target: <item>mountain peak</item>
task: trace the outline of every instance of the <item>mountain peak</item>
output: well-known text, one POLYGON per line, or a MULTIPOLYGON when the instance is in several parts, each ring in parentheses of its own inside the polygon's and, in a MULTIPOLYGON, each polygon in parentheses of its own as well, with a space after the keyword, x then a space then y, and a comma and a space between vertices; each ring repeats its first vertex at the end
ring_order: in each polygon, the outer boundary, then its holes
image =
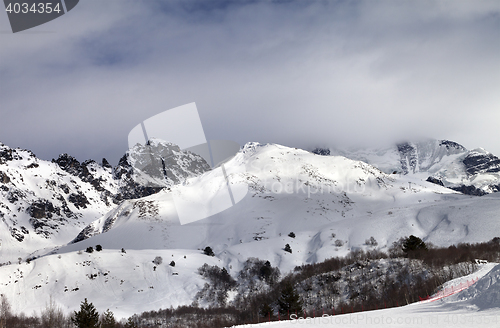
POLYGON ((126 152, 127 159, 133 172, 135 181, 144 186, 157 187, 164 187, 182 182, 187 178, 210 170, 210 166, 201 156, 188 151, 181 150, 177 145, 160 139, 152 138, 145 145, 137 144, 126 152))
POLYGON ((148 140, 146 144, 148 146, 158 147, 159 146, 170 147, 177 148, 180 150, 178 146, 176 144, 157 138, 153 137, 149 139, 148 140))
POLYGON ((454 190, 473 195, 482 195, 500 190, 500 159, 482 148, 477 148, 473 150, 468 150, 457 142, 446 140, 425 139, 424 140, 400 142, 391 147, 383 149, 323 149, 317 148, 313 152, 320 154, 340 155, 365 162, 374 165, 386 173, 394 173, 409 174, 430 182, 438 181, 445 186, 454 190))
MULTIPOLYGON (((114 170, 104 158, 102 166, 93 160, 87 160, 81 163, 74 157, 66 153, 51 161, 39 160, 31 151, 11 148, 1 143, 0 150, 0 221, 4 226, 0 231, 2 261, 25 257, 36 249, 50 246, 55 242, 68 242, 83 226, 100 217, 125 200, 149 196, 161 190, 164 186, 154 187, 139 184, 136 178, 137 174, 130 162, 139 158, 145 146, 135 147, 124 155, 114 170), (8 242, 13 237, 14 242, 8 242)), ((152 140, 148 149, 159 150, 168 149, 173 156, 165 159, 171 184, 182 182, 187 178, 195 176, 210 169, 201 157, 191 153, 181 151, 176 145, 158 140, 152 140)), ((149 159, 153 154, 148 153, 149 159)))
POLYGON ((455 142, 447 140, 440 140, 439 142, 439 146, 443 146, 447 148, 448 150, 453 149, 460 151, 467 151, 467 149, 461 145, 455 142))
POLYGON ((330 149, 326 148, 320 148, 318 147, 314 149, 313 148, 312 153, 313 153, 317 155, 325 156, 329 156, 330 154, 330 149))

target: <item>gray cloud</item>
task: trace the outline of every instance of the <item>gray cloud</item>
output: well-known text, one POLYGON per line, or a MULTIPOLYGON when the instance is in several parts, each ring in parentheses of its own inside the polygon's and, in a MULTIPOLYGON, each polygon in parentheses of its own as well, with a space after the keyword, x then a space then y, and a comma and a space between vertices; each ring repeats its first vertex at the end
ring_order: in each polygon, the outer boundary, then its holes
MULTIPOLYGON (((173 107, 196 101, 208 139, 232 139, 242 144, 249 141, 272 142, 301 147, 355 144, 381 144, 409 138, 428 137, 453 139, 469 148, 483 147, 500 156, 500 146, 496 132, 500 117, 498 88, 500 84, 500 4, 496 1, 403 1, 218 1, 212 6, 192 1, 89 1, 83 1, 67 15, 29 31, 16 34, 1 33, 0 64, 0 140, 8 145, 29 148, 42 158, 49 159, 66 151, 80 159, 107 157, 114 164, 126 149, 128 131, 142 120, 173 107)), ((8 31, 7 17, 0 16, 0 30, 8 31)))

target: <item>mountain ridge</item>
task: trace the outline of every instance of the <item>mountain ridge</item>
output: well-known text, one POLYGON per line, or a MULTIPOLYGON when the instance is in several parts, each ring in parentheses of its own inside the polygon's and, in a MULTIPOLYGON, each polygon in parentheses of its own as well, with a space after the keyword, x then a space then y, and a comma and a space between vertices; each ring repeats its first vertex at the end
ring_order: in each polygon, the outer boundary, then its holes
POLYGON ((422 179, 439 184, 451 189, 470 195, 480 196, 495 192, 500 191, 500 158, 481 148, 469 150, 454 141, 429 139, 420 141, 406 142, 401 142, 389 147, 378 149, 373 148, 357 149, 316 148, 312 152, 323 155, 341 155, 352 159, 361 160, 377 167, 386 173, 397 173, 405 175, 414 175, 422 179))
POLYGON ((209 166, 200 156, 182 151, 175 145, 168 143, 163 144, 165 149, 175 153, 174 160, 179 159, 179 164, 169 167, 170 176, 174 176, 176 180, 165 181, 164 186, 146 186, 137 182, 137 175, 131 163, 131 158, 137 158, 144 147, 137 146, 127 152, 113 169, 105 159, 99 164, 93 160, 88 160, 81 163, 66 153, 51 161, 39 160, 32 151, 15 148, 11 148, 0 142, 0 217, 4 226, 0 231, 2 262, 15 261, 18 257, 25 258, 40 248, 52 247, 69 242, 82 228, 100 217, 125 200, 144 197, 156 193, 168 185, 181 182, 186 178, 209 170, 209 166), (193 171, 189 171, 191 164, 195 164, 193 171))

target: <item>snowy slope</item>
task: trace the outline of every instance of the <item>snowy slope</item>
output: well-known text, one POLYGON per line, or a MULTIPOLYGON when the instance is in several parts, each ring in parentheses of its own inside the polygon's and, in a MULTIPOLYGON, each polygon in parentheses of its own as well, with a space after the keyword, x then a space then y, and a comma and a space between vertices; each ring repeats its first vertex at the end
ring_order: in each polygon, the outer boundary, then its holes
POLYGON ((455 142, 446 140, 431 140, 401 143, 391 147, 379 149, 315 149, 316 153, 336 155, 341 155, 356 160, 360 160, 373 165, 387 173, 395 172, 407 175, 412 175, 424 180, 429 178, 434 182, 464 193, 474 195, 482 195, 500 190, 500 159, 492 154, 481 148, 470 150, 455 142))
MULTIPOLYGON (((479 275, 479 279, 475 284, 464 290, 443 300, 443 302, 450 304, 459 305, 467 308, 473 310, 483 311, 493 309, 500 312, 500 265, 498 264, 494 265, 490 264, 486 274, 479 275)), ((457 281, 452 283, 458 283, 461 281, 457 279, 457 281)), ((462 280, 464 280, 468 277, 463 277, 462 280)))
MULTIPOLYGON (((448 189, 409 177, 385 174, 370 165, 340 157, 324 157, 311 154, 305 151, 274 145, 248 144, 235 158, 225 165, 233 187, 242 184, 248 186, 249 193, 243 200, 228 210, 201 221, 182 226, 177 218, 173 195, 188 190, 193 186, 214 187, 206 182, 218 182, 221 186, 226 182, 221 176, 217 177, 211 172, 187 181, 185 185, 179 185, 142 199, 126 201, 102 218, 94 222, 86 228, 86 235, 95 235, 92 239, 102 242, 104 246, 118 248, 124 240, 132 240, 134 235, 148 234, 152 237, 139 241, 130 241, 137 248, 202 248, 212 244, 216 252, 223 252, 249 242, 282 243, 285 235, 292 231, 298 232, 296 240, 299 244, 321 231, 308 254, 297 263, 313 261, 323 244, 328 244, 333 232, 346 241, 352 238, 346 233, 354 228, 362 229, 363 224, 355 224, 375 218, 392 221, 391 225, 399 230, 409 223, 399 215, 414 216, 424 204, 442 202, 446 199, 469 199, 448 189), (423 204, 415 208, 414 204, 423 204)), ((87 240, 61 248, 61 252, 81 249, 86 245, 96 244, 95 240, 87 240)), ((353 246, 360 246, 370 235, 362 234, 359 238, 353 241, 353 246)), ((284 244, 272 250, 279 253, 284 244)), ((420 232, 421 226, 412 229, 420 232)), ((371 233, 377 232, 371 227, 371 233)))
MULTIPOLYGON (((101 165, 91 160, 80 163, 74 158, 66 154, 61 155, 51 162, 40 160, 29 150, 13 149, 0 143, 0 264, 17 261, 19 257, 23 259, 33 256, 59 245, 68 243, 87 225, 111 210, 125 199, 137 198, 153 194, 161 189, 142 186, 135 181, 136 173, 131 164, 139 158, 145 147, 138 145, 126 153, 114 169, 104 158, 101 165)), ((209 166, 200 156, 179 150, 177 146, 167 143, 152 140, 149 147, 155 150, 162 148, 163 152, 171 153, 168 173, 171 179, 164 182, 165 186, 181 182, 188 178, 209 170, 209 166)))
POLYGON ((87 297, 101 312, 109 308, 118 318, 127 317, 137 312, 173 305, 190 304, 196 293, 206 283, 200 276, 193 273, 204 263, 221 266, 221 260, 203 255, 199 252, 175 250, 144 250, 140 251, 128 250, 124 254, 119 250, 103 250, 99 252, 87 253, 71 253, 43 257, 29 263, 16 264, 0 267, 0 289, 7 297, 14 311, 29 314, 44 308, 51 298, 67 313, 78 309, 80 302, 87 297), (158 256, 162 257, 164 263, 157 265, 152 262, 158 256), (170 261, 175 261, 175 268, 169 265, 170 261))

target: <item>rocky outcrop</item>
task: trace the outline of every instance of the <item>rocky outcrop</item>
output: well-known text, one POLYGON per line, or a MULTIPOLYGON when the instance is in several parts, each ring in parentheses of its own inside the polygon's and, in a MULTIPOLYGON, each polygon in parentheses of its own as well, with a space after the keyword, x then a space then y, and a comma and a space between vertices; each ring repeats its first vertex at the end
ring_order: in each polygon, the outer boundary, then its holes
POLYGON ((401 171, 405 174, 423 172, 430 170, 433 165, 441 161, 444 157, 464 153, 467 151, 463 146, 455 142, 446 140, 431 140, 423 142, 409 143, 409 142, 398 144, 397 148, 400 158, 401 171))
POLYGON ((461 145, 455 142, 447 140, 441 140, 439 141, 439 145, 440 147, 444 147, 449 151, 455 153, 459 152, 463 152, 467 151, 467 149, 461 145))
POLYGON ((26 234, 29 234, 29 231, 23 225, 20 230, 15 227, 10 228, 10 232, 11 236, 19 242, 22 242, 24 239, 26 234))
POLYGON ((32 218, 36 219, 47 218, 51 218, 54 214, 59 215, 60 215, 60 209, 56 207, 54 207, 52 203, 50 201, 43 199, 39 199, 39 200, 32 202, 32 204, 27 208, 27 212, 32 218))
POLYGON ((106 168, 111 169, 112 167, 108 161, 107 161, 105 157, 104 159, 103 157, 101 166, 104 168, 106 168))
MULTIPOLYGON (((4 164, 9 161, 13 160, 13 154, 12 156, 13 151, 11 148, 4 146, 4 147, 0 147, 0 164, 4 164)), ((3 146, 3 144, 1 145, 3 146)))
POLYGON ((415 173, 418 161, 417 153, 417 149, 409 143, 402 143, 397 145, 397 148, 400 155, 400 160, 401 168, 404 174, 407 174, 411 172, 415 173))
POLYGON ((0 172, 0 183, 1 183, 5 184, 10 182, 10 180, 11 180, 7 174, 1 171, 0 172))
POLYGON ((86 220, 94 220, 103 215, 124 200, 144 197, 153 194, 170 185, 181 182, 188 178, 207 171, 211 168, 200 156, 181 150, 176 146, 159 140, 154 140, 145 146, 137 146, 126 153, 114 169, 104 157, 102 161, 102 165, 92 160, 87 160, 80 163, 76 158, 65 153, 50 162, 40 160, 30 151, 10 148, 0 142, 0 218, 12 237, 19 242, 26 241, 25 235, 30 232, 48 239, 59 231, 62 226, 82 224, 79 220, 85 216, 86 220), (142 173, 134 163, 148 164, 148 160, 153 164, 148 168, 153 169, 161 162, 161 175, 155 178, 169 177, 162 181, 163 185, 150 185, 137 177, 142 173))
POLYGON ((93 225, 89 225, 85 227, 69 244, 71 244, 79 242, 89 238, 94 235, 96 229, 95 229, 93 225))
POLYGON ((316 149, 312 150, 312 153, 319 155, 325 156, 329 156, 330 154, 330 149, 322 148, 314 148, 316 149))
POLYGON ((129 199, 134 199, 148 196, 156 193, 163 189, 163 187, 149 187, 143 186, 136 182, 134 178, 134 169, 130 164, 128 158, 128 154, 125 154, 119 161, 118 165, 113 169, 113 178, 120 181, 119 192, 113 196, 113 202, 117 204, 124 200, 129 199))
POLYGON ((53 159, 52 162, 57 164, 61 169, 71 174, 72 175, 77 176, 86 182, 92 182, 96 178, 90 173, 89 166, 93 164, 98 165, 94 160, 88 160, 81 163, 73 157, 67 154, 61 154, 57 159, 53 159))
POLYGON ((73 193, 69 195, 68 200, 70 202, 78 209, 88 208, 87 207, 87 205, 91 205, 90 204, 86 196, 80 191, 77 192, 79 193, 73 193))
POLYGON ((113 177, 120 181, 119 193, 114 198, 115 203, 127 199, 133 199, 145 197, 158 192, 164 188, 183 182, 188 178, 201 174, 210 170, 210 167, 202 157, 187 151, 183 151, 176 145, 155 139, 151 139, 147 145, 137 145, 126 153, 120 160, 118 164, 113 170, 113 177))
MULTIPOLYGON (((29 222, 35 233, 44 237, 49 238, 55 230, 57 230, 60 225, 66 224, 67 220, 62 215, 60 207, 56 206, 48 200, 44 199, 39 199, 32 202, 26 210, 30 217, 29 222)), ((16 228, 15 227, 11 227, 11 231, 16 228)))
POLYGON ((500 172, 500 159, 492 154, 485 151, 481 149, 472 151, 464 158, 463 163, 466 168, 466 172, 471 175, 474 175, 480 173, 493 173, 500 172))
POLYGON ((425 180, 428 182, 430 182, 444 187, 444 182, 443 184, 442 180, 432 177, 429 177, 425 180))
POLYGON ((462 186, 454 187, 450 187, 450 189, 460 192, 464 194, 475 196, 482 196, 487 194, 488 193, 472 185, 467 186, 465 185, 460 185, 462 186))
POLYGON ((171 143, 161 141, 157 139, 150 139, 146 145, 136 145, 132 150, 127 153, 127 160, 133 170, 134 179, 142 185, 156 187, 163 187, 179 183, 186 180, 188 177, 201 174, 211 169, 208 163, 200 156, 188 151, 181 151, 179 147, 171 143))

